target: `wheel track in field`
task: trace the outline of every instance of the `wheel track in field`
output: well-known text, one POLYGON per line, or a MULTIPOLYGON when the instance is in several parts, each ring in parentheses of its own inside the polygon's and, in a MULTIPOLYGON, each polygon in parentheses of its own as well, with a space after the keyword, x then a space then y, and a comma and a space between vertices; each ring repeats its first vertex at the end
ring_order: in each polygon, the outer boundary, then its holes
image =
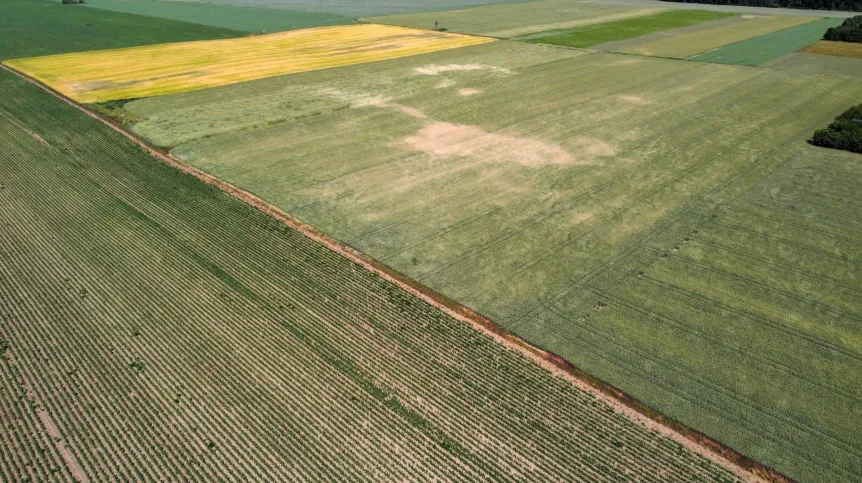
POLYGON ((149 146, 146 142, 67 97, 36 80, 5 65, 0 65, 5 70, 40 89, 116 131, 162 162, 221 190, 272 217, 326 248, 346 258, 457 320, 467 324, 510 350, 520 354, 554 374, 574 384, 577 388, 595 396, 622 414, 703 457, 730 470, 744 482, 761 481, 792 482, 789 478, 768 467, 745 456, 709 437, 661 414, 620 390, 582 371, 561 357, 532 345, 472 309, 445 297, 355 250, 343 245, 273 205, 250 193, 149 146))

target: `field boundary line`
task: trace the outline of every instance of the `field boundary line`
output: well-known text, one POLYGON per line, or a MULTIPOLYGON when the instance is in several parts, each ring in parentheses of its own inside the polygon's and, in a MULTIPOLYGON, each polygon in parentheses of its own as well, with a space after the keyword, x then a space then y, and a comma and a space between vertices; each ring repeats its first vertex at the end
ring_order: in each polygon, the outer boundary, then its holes
POLYGON ((771 468, 748 457, 700 432, 671 419, 617 388, 581 370, 565 359, 531 344, 479 313, 435 291, 358 251, 339 242, 255 195, 196 168, 166 153, 149 146, 145 141, 39 81, 1 63, 0 67, 109 127, 137 145, 153 157, 263 212, 329 249, 452 317, 471 326, 496 342, 536 363, 556 376, 563 378, 582 390, 595 396, 618 412, 676 442, 699 455, 730 470, 742 480, 748 482, 767 481, 789 483, 793 480, 771 468))

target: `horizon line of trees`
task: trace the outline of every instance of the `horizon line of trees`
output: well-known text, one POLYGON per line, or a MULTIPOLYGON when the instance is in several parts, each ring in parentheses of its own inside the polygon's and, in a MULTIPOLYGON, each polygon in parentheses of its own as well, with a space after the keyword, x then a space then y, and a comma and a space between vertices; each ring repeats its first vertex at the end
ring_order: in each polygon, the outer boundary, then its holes
POLYGON ((662 0, 680 3, 694 3, 720 5, 753 6, 758 7, 781 8, 808 9, 817 10, 854 11, 862 11, 862 0, 662 0))
POLYGON ((848 18, 839 27, 830 27, 825 33, 823 38, 826 40, 858 43, 862 43, 862 15, 848 18))

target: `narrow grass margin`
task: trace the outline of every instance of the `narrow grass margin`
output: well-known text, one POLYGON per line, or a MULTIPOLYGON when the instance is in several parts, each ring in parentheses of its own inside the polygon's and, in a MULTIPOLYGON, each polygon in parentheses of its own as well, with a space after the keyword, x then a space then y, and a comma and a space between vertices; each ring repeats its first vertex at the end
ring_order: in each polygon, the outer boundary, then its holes
POLYGON ((793 480, 770 468, 741 454, 733 449, 656 411, 619 389, 584 372, 558 355, 530 344, 483 315, 434 291, 427 287, 351 248, 343 245, 318 230, 252 194, 183 162, 164 150, 153 148, 141 139, 125 130, 119 121, 104 117, 35 79, 0 63, 1 68, 34 85, 87 115, 103 123, 132 141, 157 159, 252 206, 336 253, 359 265, 458 320, 470 325, 506 347, 523 355, 555 375, 600 398, 621 413, 706 458, 730 469, 745 482, 765 481, 789 483, 793 480))

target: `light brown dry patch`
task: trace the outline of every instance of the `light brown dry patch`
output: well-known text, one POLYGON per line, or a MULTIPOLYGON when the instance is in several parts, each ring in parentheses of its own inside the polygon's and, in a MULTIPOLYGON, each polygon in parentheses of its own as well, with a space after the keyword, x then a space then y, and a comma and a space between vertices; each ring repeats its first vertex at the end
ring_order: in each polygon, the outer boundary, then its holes
POLYGON ((645 99, 639 96, 629 95, 621 95, 617 97, 624 101, 634 104, 638 105, 651 104, 652 102, 645 99))
POLYGON ((417 133, 404 139, 405 144, 414 150, 419 151, 435 156, 447 158, 454 157, 471 157, 485 162, 514 163, 533 167, 560 164, 575 164, 576 160, 562 147, 533 139, 490 133, 476 126, 455 124, 444 122, 432 122, 427 124, 417 133))
POLYGON ((350 93, 334 89, 321 89, 318 93, 322 95, 346 102, 353 108, 373 107, 380 108, 392 108, 397 110, 412 117, 421 118, 427 118, 426 114, 418 109, 392 102, 390 98, 375 94, 365 93, 350 93))
POLYGON ((457 84, 456 83, 456 82, 451 79, 446 78, 442 80, 435 85, 435 88, 440 89, 451 87, 457 84))
POLYGON ((575 139, 573 143, 576 149, 575 152, 580 160, 595 160, 595 158, 614 156, 618 151, 615 146, 605 141, 596 138, 586 137, 580 137, 575 139))
POLYGON ((580 212, 573 215, 571 220, 573 225, 578 225, 591 220, 595 217, 595 212, 591 211, 583 211, 585 212, 580 212))
POLYGON ((458 94, 461 96, 470 96, 482 93, 483 91, 479 89, 471 88, 462 88, 458 90, 458 94))
POLYGON ((831 41, 821 41, 802 50, 803 53, 834 56, 854 58, 862 59, 862 43, 843 42, 831 41))
POLYGON ((508 69, 502 67, 479 64, 449 64, 445 65, 429 64, 424 66, 414 68, 414 72, 423 75, 438 75, 439 73, 457 71, 468 71, 485 70, 496 73, 510 75, 516 73, 508 69))

